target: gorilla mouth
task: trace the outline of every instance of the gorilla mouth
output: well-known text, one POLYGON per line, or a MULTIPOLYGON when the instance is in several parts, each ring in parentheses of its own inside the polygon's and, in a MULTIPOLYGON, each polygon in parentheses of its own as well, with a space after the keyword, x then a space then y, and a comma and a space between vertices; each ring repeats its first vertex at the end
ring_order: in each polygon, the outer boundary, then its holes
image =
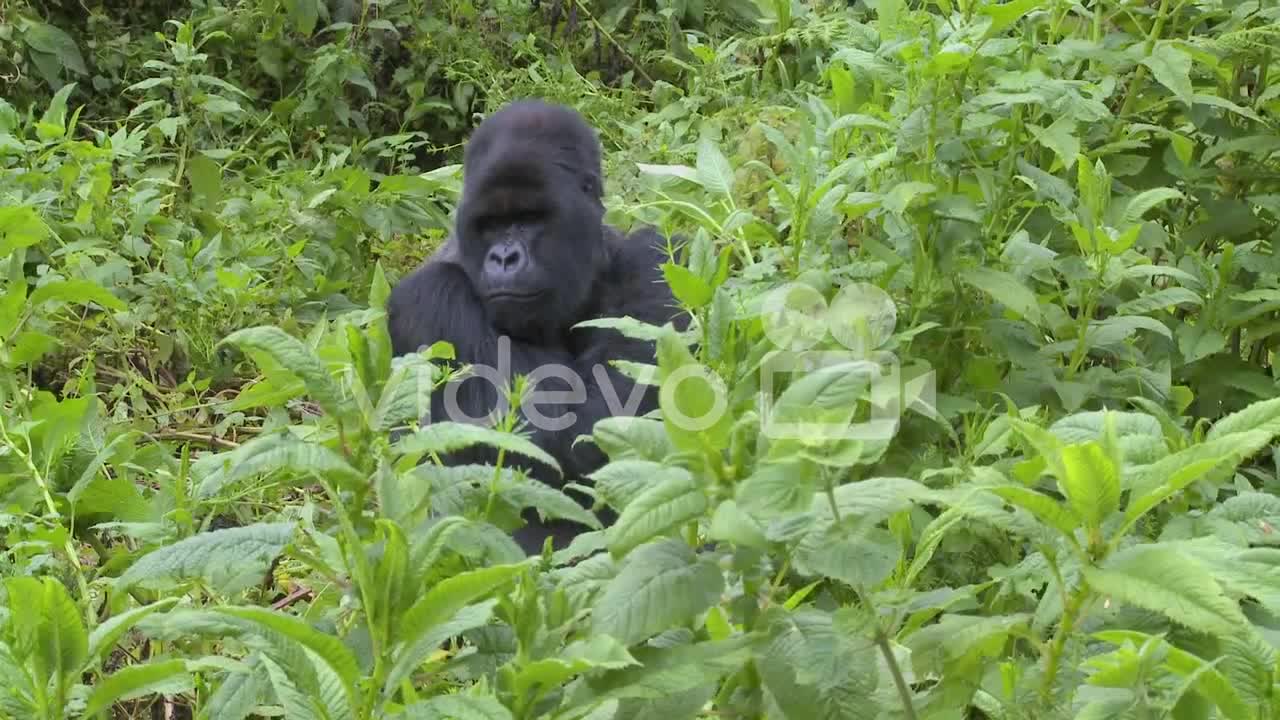
POLYGON ((544 293, 540 291, 536 292, 497 291, 488 294, 488 300, 492 301, 517 302, 529 302, 541 297, 544 293))

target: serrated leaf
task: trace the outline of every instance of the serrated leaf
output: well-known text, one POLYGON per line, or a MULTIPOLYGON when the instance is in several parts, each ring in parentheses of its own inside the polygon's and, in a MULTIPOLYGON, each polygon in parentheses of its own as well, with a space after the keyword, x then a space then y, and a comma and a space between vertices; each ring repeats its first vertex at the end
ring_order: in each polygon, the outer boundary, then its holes
POLYGON ((801 542, 794 555, 796 570, 806 576, 820 575, 838 580, 860 591, 872 591, 892 574, 901 560, 902 551, 895 537, 887 530, 865 522, 853 529, 831 524, 808 533, 801 542))
POLYGON ((975 289, 988 295, 1007 308, 1035 325, 1040 325, 1043 320, 1035 293, 1024 285, 1018 278, 1009 273, 989 267, 973 267, 962 270, 960 274, 961 279, 975 289))
POLYGON ((1206 441, 1216 440, 1237 433, 1265 431, 1274 435, 1280 431, 1280 398, 1254 402, 1242 409, 1226 416, 1214 423, 1205 436, 1206 441))
MULTIPOLYGON (((1228 720, 1254 720, 1256 714, 1241 698, 1229 680, 1208 662, 1161 639, 1156 638, 1163 654, 1163 662, 1170 670, 1185 678, 1195 677, 1193 685, 1200 694, 1215 704, 1228 720)), ((1093 634, 1100 640, 1120 646, 1127 642, 1139 647, 1152 640, 1152 636, 1140 632, 1120 630, 1107 630, 1093 634)))
POLYGON ((364 482, 365 476, 349 464, 342 456, 322 445, 304 442, 288 435, 259 436, 232 451, 204 456, 192 464, 192 475, 198 479, 197 496, 203 498, 215 496, 225 488, 250 477, 278 472, 309 473, 347 485, 364 482))
POLYGON ((598 529, 602 527, 598 518, 571 497, 561 491, 532 479, 504 488, 502 492, 505 499, 520 507, 533 507, 538 511, 541 517, 566 519, 586 526, 593 529, 598 529))
POLYGON ((1150 55, 1142 60, 1142 64, 1150 69, 1154 78, 1172 92, 1180 100, 1189 105, 1192 101, 1193 89, 1190 74, 1192 63, 1192 57, 1172 42, 1165 40, 1157 42, 1150 55))
POLYGON ((702 183, 699 173, 693 168, 683 165, 670 165, 637 163, 637 169, 642 173, 659 177, 675 177, 693 182, 702 185, 702 183))
POLYGON ((659 394, 659 403, 668 437, 679 449, 698 452, 704 450, 704 443, 714 448, 724 447, 732 427, 733 415, 727 411, 728 394, 722 378, 695 360, 682 338, 669 328, 657 341, 657 356, 661 386, 659 394))
POLYGON ((185 660, 174 659, 140 664, 129 665, 97 681, 82 713, 84 717, 91 717, 106 710, 116 703, 155 693, 174 695, 189 691, 195 684, 186 667, 185 660))
POLYGON ((676 450, 668 435, 663 422, 656 419, 632 416, 611 416, 598 421, 594 426, 592 436, 597 445, 614 461, 625 459, 647 460, 657 463, 664 460, 676 450))
POLYGON ((1159 187, 1146 190, 1129 199, 1122 217, 1123 225, 1130 225, 1141 222, 1146 213, 1158 205, 1168 201, 1185 199, 1184 195, 1176 189, 1165 187, 1159 187))
POLYGON ((716 195, 726 197, 730 196, 734 177, 733 169, 728 160, 716 145, 708 137, 703 137, 699 142, 697 148, 696 171, 699 182, 706 190, 716 195))
POLYGON ((1248 622, 1236 602, 1227 597, 1209 572, 1197 561, 1185 554, 1158 544, 1142 544, 1121 550, 1108 558, 1103 568, 1086 566, 1082 569, 1085 579, 1094 590, 1117 601, 1166 615, 1169 619, 1195 630, 1216 635, 1229 635, 1240 631, 1248 622))
POLYGON ((178 603, 179 598, 165 598, 154 603, 131 609, 118 615, 113 616, 94 628, 89 637, 88 646, 88 655, 104 662, 122 637, 139 622, 151 614, 169 609, 178 603))
POLYGON ((493 566, 460 573, 444 579, 437 583, 398 619, 393 624, 392 636, 408 647, 412 647, 426 634, 438 625, 454 616, 467 605, 477 602, 509 582, 528 567, 532 561, 493 566))
POLYGON ((1119 468, 1098 442, 1065 446, 1061 451, 1062 473, 1058 478, 1059 484, 1077 516, 1091 527, 1097 528, 1113 513, 1118 510, 1121 490, 1119 468))
POLYGON ((689 546, 679 540, 664 539, 639 547, 628 556, 626 565, 608 585, 592 611, 592 632, 610 635, 629 647, 665 629, 681 624, 696 616, 718 601, 723 588, 724 580, 717 563, 707 558, 698 558, 689 546))
POLYGON ((1127 525, 1135 522, 1152 509, 1170 497, 1203 478, 1216 469, 1226 469, 1240 462, 1237 456, 1219 456, 1194 461, 1177 467, 1165 482, 1156 488, 1131 500, 1126 509, 1125 515, 1127 525))
POLYGON ((720 678, 739 669, 751 659, 757 639, 752 635, 738 635, 727 640, 705 642, 666 648, 643 646, 632 649, 631 654, 640 662, 639 666, 607 672, 600 677, 576 687, 565 704, 571 707, 587 707, 610 701, 630 698, 652 700, 669 698, 675 695, 714 683, 720 678))
POLYGON ((439 422, 430 424, 394 443, 394 451, 400 454, 420 457, 429 453, 446 454, 479 444, 504 450, 537 460, 560 472, 560 467, 554 458, 525 437, 491 428, 468 423, 450 422, 439 422))
POLYGON ((980 8, 981 13, 992 18, 992 23, 986 33, 987 38, 998 36, 1030 12, 1042 6, 1044 0, 1014 0, 1010 2, 996 5, 985 5, 980 8))
POLYGON ((27 206, 12 206, 8 207, 0 207, 0 259, 16 250, 38 244, 51 234, 50 228, 32 208, 27 206))
POLYGON ((237 331, 226 337, 220 344, 236 345, 246 351, 256 351, 266 353, 280 366, 287 369, 304 382, 312 399, 320 405, 326 413, 336 417, 343 417, 349 404, 342 396, 338 386, 317 355, 298 339, 273 326, 258 326, 237 331))
POLYGON ((350 707, 356 707, 357 699, 356 693, 360 675, 359 665, 354 654, 338 637, 321 632, 300 618, 265 608, 245 606, 223 606, 213 609, 217 613, 227 615, 281 635, 312 651, 329 667, 342 685, 342 691, 350 707))
POLYGON ((448 694, 412 704, 390 717, 396 720, 513 720, 513 715, 497 698, 489 696, 477 696, 457 694, 448 694))
POLYGON ((1117 311, 1126 315, 1134 315, 1145 314, 1174 307, 1183 304, 1198 306, 1203 304, 1202 298, 1197 294, 1187 289, 1179 287, 1171 287, 1145 294, 1138 298, 1122 303, 1117 307, 1117 311))
POLYGON ((672 263, 663 263, 662 268, 665 278, 676 298, 683 304, 692 309, 699 309, 709 303, 715 290, 706 281, 684 266, 672 263))
POLYGON ((47 302, 59 302, 86 305, 92 302, 110 310, 121 311, 127 309, 125 303, 98 284, 85 280, 72 279, 51 282, 37 288, 31 295, 28 302, 35 307, 47 302))
POLYGON ((491 619, 494 607, 499 603, 495 598, 462 607, 450 619, 433 627, 415 641, 402 645, 395 654, 395 661, 388 673, 384 688, 384 696, 389 696, 398 691, 404 681, 433 653, 438 651, 442 643, 465 632, 485 625, 491 619))
POLYGON ((1068 538, 1074 536, 1075 531, 1082 523, 1070 508, 1058 503, 1055 499, 1031 489, 1017 486, 1000 486, 985 489, 1010 503, 1029 512, 1039 520, 1068 538))
POLYGON ((701 516, 707 509, 709 501, 700 483, 691 473, 680 468, 672 468, 659 483, 650 487, 627 504, 615 522, 608 530, 608 548, 615 557, 621 556, 652 538, 670 531, 701 516))
POLYGON ((182 540, 174 544, 161 547, 142 556, 129 567, 116 582, 121 591, 133 586, 161 588, 191 579, 202 579, 222 593, 230 594, 260 581, 267 568, 293 539, 295 525, 290 522, 253 525, 209 531, 182 540))
POLYGON ((556 688, 575 676, 597 668, 618 669, 639 664, 625 647, 612 637, 605 635, 595 635, 588 639, 575 641, 566 647, 555 657, 534 661, 523 666, 513 680, 516 696, 521 697, 533 697, 537 693, 543 693, 556 688))

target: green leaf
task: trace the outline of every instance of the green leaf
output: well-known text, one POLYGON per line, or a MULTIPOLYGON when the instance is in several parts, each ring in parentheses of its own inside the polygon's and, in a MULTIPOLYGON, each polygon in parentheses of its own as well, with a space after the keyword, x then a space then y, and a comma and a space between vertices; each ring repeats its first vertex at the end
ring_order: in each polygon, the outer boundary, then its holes
POLYGON ((281 635, 312 651, 330 668, 342 685, 342 690, 350 707, 357 707, 356 689, 360 678, 360 669, 355 655, 340 638, 319 631, 300 618, 265 608, 246 606, 221 606, 213 609, 216 613, 235 617, 248 623, 281 635))
POLYGON ((672 442, 682 450, 698 452, 704 450, 704 443, 713 448, 723 448, 732 428, 733 415, 728 410, 728 394, 723 381, 718 375, 695 360, 679 335, 669 328, 657 342, 657 357, 661 383, 659 399, 664 425, 672 442))
POLYGON ((640 665, 609 672, 575 688, 566 701, 567 707, 589 707, 612 700, 629 698, 654 700, 668 698, 715 682, 720 678, 739 669, 751 659, 758 640, 754 635, 738 635, 726 640, 705 642, 664 648, 641 646, 630 650, 640 665))
POLYGON ((1154 78, 1171 91, 1180 100, 1189 105, 1192 103, 1193 89, 1190 74, 1192 63, 1192 57, 1172 41, 1162 40, 1156 44, 1149 56, 1142 60, 1142 64, 1150 69, 1154 78))
POLYGON ((394 445, 394 450, 401 455, 419 457, 429 453, 446 454, 477 444, 482 444, 538 460, 559 472, 560 468, 555 459, 525 437, 491 428, 468 423, 450 422, 441 422, 430 424, 403 438, 394 445))
POLYGON ((1182 200, 1186 197, 1178 190, 1166 187, 1158 187, 1144 191, 1129 199, 1122 217, 1123 224, 1130 225, 1141 222, 1146 213, 1161 203, 1173 200, 1182 200))
POLYGON ((460 573, 444 579, 437 583, 398 619, 394 623, 392 636, 408 647, 412 647, 419 639, 441 623, 456 615, 462 608, 484 598, 505 585, 531 565, 532 560, 526 562, 488 567, 460 573))
POLYGON ((237 331, 226 337, 220 344, 236 345, 248 352, 261 352, 267 354, 280 366, 303 380, 312 399, 320 405, 326 413, 338 418, 344 417, 352 405, 342 394, 338 386, 316 354, 298 339, 273 326, 258 326, 237 331))
POLYGON ((1144 544, 1126 548, 1109 557, 1102 568, 1085 566, 1082 571, 1087 582, 1096 591, 1124 603, 1166 615, 1169 619, 1195 630, 1215 635, 1229 635, 1240 631, 1248 622, 1235 601, 1228 598, 1209 572, 1197 561, 1185 554, 1159 544, 1144 544))
POLYGON ((516 696, 522 698, 535 697, 534 693, 544 693, 561 685, 574 676, 597 668, 618 669, 639 664, 623 645, 609 635, 594 635, 588 639, 575 641, 559 652, 557 657, 538 660, 524 665, 513 680, 516 696))
POLYGON ((1221 439, 1233 434, 1264 430, 1274 435, 1280 431, 1280 398, 1254 402, 1242 409, 1226 416, 1214 423, 1205 436, 1206 441, 1221 439))
POLYGON ((1112 514, 1118 510, 1121 490, 1119 467, 1098 442, 1066 446, 1060 451, 1064 473, 1058 478, 1060 486, 1078 517, 1091 527, 1097 528, 1112 514))
POLYGON ((619 557, 652 538, 666 533, 700 517, 708 509, 709 501, 699 481, 689 472, 681 468, 671 468, 658 484, 652 485, 628 504, 608 531, 608 548, 615 557, 619 557))
POLYGON ((490 696, 477 696, 457 694, 448 694, 439 696, 410 705, 399 712, 389 716, 393 720, 513 720, 514 716, 497 698, 490 696))
POLYGON ((1197 692, 1216 705, 1228 720, 1254 720, 1257 714, 1245 703, 1227 678, 1208 662, 1163 640, 1137 631, 1107 630, 1093 634, 1097 639, 1120 646, 1127 642, 1139 647, 1154 639, 1159 645, 1165 666, 1182 677, 1195 678, 1193 686, 1197 692))
POLYGON ((966 284, 990 296, 995 300, 1033 324, 1040 325, 1043 320, 1036 295, 1016 277, 1009 273, 989 267, 972 267, 960 271, 960 277, 966 284))
POLYGON ((1193 291, 1179 287, 1172 287, 1148 293, 1138 298, 1120 304, 1116 310, 1122 314, 1129 315, 1145 314, 1174 307, 1183 304, 1198 306, 1203 304, 1202 298, 1193 291))
POLYGON ((335 481, 342 485, 349 486, 364 482, 366 477, 348 463, 342 456, 322 445, 302 441, 290 435, 269 435, 258 437, 231 451, 203 456, 192 465, 192 476, 198 480, 196 497, 207 498, 215 496, 225 489, 251 477, 275 473, 312 474, 335 481))
POLYGON ((681 265, 670 263, 663 263, 662 268, 665 278, 673 293, 680 302, 691 309, 699 309, 708 304, 712 298, 714 293, 713 287, 689 269, 681 265))
POLYGON ((61 302, 87 305, 92 302, 110 310, 122 311, 127 308, 125 303, 98 284, 85 280, 63 280, 48 283, 39 287, 30 295, 29 304, 35 307, 47 302, 61 302))
POLYGON ((123 636, 139 622, 151 614, 170 609, 179 602, 179 598, 165 598, 154 603, 131 609, 118 615, 113 616, 96 627, 89 636, 88 649, 89 656, 104 662, 123 636))
POLYGON ((435 625, 415 640, 398 647, 394 655, 394 663, 389 671, 383 688, 384 696, 388 697, 399 691, 401 684, 415 672, 431 654, 438 651, 442 643, 467 631, 484 626, 491 620, 494 607, 498 604, 498 599, 490 599, 461 608, 447 621, 435 625))
POLYGON ((85 62, 76 42, 68 33, 52 24, 29 20, 25 21, 26 26, 21 36, 24 42, 33 49, 39 52, 55 56, 62 67, 80 75, 87 75, 88 71, 85 62))
POLYGON ((1035 136, 1037 141, 1055 153, 1065 168, 1070 169, 1079 154, 1080 148, 1080 141, 1076 134, 1076 119, 1069 114, 1061 114, 1050 126, 1035 131, 1035 136))
POLYGON ((724 585, 723 575, 714 559, 696 557, 692 549, 680 540, 662 539, 640 547, 629 555, 625 566, 608 585, 592 611, 592 633, 611 635, 629 647, 661 631, 688 621, 718 601, 724 585))
POLYGON ((36 245, 51 235, 52 231, 39 215, 30 206, 20 206, 0 207, 0 258, 7 256, 15 250, 36 245))
POLYGON ((893 573, 902 559, 902 550, 895 536, 886 529, 867 523, 860 523, 853 529, 833 523, 806 534, 794 555, 796 570, 806 576, 819 575, 836 579, 859 591, 869 591, 875 589, 893 573))
POLYGON ((520 507, 534 507, 541 517, 567 519, 594 529, 602 529, 599 519, 591 512, 583 507, 573 498, 561 491, 531 479, 519 484, 505 487, 501 491, 504 499, 520 507))
POLYGON ((118 590, 123 591, 134 586, 157 588, 169 587, 189 579, 202 579, 224 594, 230 594, 260 582, 268 567, 293 539, 295 526, 290 522, 266 523, 208 531, 156 549, 140 557, 116 581, 118 590))
POLYGON ((724 197, 730 197, 734 176, 733 168, 718 147, 708 137, 703 137, 699 142, 697 148, 696 171, 699 182, 709 192, 724 197))
MULTIPOLYGON (((980 12, 992 18, 992 23, 984 36, 988 37, 998 36, 1032 11, 1038 9, 1044 4, 1042 0, 1014 0, 1012 2, 996 5, 985 5, 980 7, 980 12)), ((1071 164, 1063 162, 1069 168, 1071 164)))
POLYGON ((1029 512, 1042 522, 1068 538, 1073 537, 1076 530, 1082 523, 1071 509, 1063 505, 1047 495, 1019 486, 999 486, 986 489, 1012 504, 1029 512))
POLYGON ((105 711, 118 702, 125 701, 152 694, 175 695, 189 691, 195 684, 187 670, 186 661, 175 659, 139 664, 129 665, 97 681, 82 713, 83 717, 91 717, 105 711))
POLYGON ((1183 357, 1184 362, 1189 365, 1198 361, 1225 350, 1227 346, 1227 338, 1222 332, 1208 324, 1201 318, 1200 322, 1194 325, 1184 324, 1178 327, 1177 334, 1178 348, 1183 357))

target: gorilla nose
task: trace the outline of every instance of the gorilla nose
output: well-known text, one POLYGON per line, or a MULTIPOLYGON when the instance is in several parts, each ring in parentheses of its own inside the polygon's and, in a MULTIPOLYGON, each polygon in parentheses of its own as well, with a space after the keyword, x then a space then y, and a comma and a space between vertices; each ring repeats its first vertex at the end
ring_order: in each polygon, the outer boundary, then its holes
POLYGON ((518 273, 523 267, 525 263, 525 254, 522 247, 514 243, 506 243, 492 248, 489 252, 486 261, 488 272, 498 275, 506 275, 518 273))

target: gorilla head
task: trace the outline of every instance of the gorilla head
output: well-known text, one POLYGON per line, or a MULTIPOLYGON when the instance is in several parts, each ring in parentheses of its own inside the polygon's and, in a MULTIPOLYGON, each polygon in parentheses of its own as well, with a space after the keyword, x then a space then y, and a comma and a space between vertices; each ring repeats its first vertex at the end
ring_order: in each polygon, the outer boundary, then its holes
POLYGON ((474 133, 464 154, 464 188, 456 219, 456 236, 462 264, 495 329, 514 337, 534 341, 557 341, 582 317, 593 294, 593 283, 565 277, 562 273, 570 267, 581 278, 597 278, 608 261, 603 235, 602 175, 599 144, 592 129, 573 110, 536 101, 522 101, 507 106, 484 121, 474 133))

